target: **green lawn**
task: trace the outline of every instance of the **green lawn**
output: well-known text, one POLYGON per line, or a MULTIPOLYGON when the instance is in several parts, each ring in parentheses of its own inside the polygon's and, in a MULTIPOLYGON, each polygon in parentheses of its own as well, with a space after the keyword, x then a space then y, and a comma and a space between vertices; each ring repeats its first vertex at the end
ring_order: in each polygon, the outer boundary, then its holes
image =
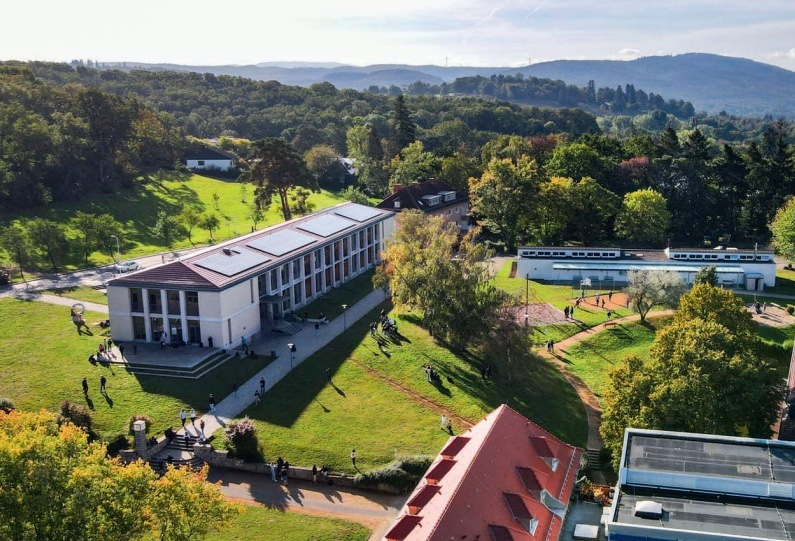
POLYGON ((601 397, 609 386, 610 382, 608 374, 609 370, 621 362, 626 356, 635 355, 647 360, 649 354, 649 350, 657 330, 666 324, 669 318, 654 318, 648 320, 648 324, 644 325, 637 322, 621 324, 609 327, 590 338, 571 346, 563 357, 567 365, 567 369, 582 379, 590 387, 597 397, 601 397))
POLYGON ((106 319, 105 315, 89 312, 84 315, 94 336, 78 335, 69 315, 69 308, 13 299, 0 299, 0 372, 0 396, 10 399, 19 409, 32 410, 44 409, 55 410, 64 399, 87 405, 91 408, 96 430, 104 437, 127 432, 128 419, 134 414, 147 414, 153 421, 153 431, 161 432, 168 426, 179 424, 178 412, 183 406, 194 407, 200 413, 207 409, 207 397, 212 391, 218 400, 230 393, 233 382, 240 384, 254 375, 271 361, 270 357, 259 357, 229 362, 198 381, 159 377, 131 375, 120 366, 92 364, 87 360, 107 332, 91 324, 106 319), (107 376, 108 400, 98 392, 100 375, 107 376), (86 402, 81 390, 82 377, 88 378, 90 391, 86 402))
POLYGON ((321 312, 330 320, 334 319, 343 313, 342 305, 351 306, 368 295, 373 289, 372 279, 375 271, 371 269, 347 282, 341 284, 337 287, 332 289, 319 298, 313 301, 303 308, 298 310, 298 314, 308 313, 310 318, 316 318, 321 312))
MULTIPOLYGON (((422 401, 425 397, 473 423, 502 403, 506 403, 570 443, 584 445, 587 438, 587 426, 582 405, 575 392, 558 371, 543 361, 525 369, 511 386, 498 375, 490 383, 481 382, 478 359, 465 359, 436 344, 410 314, 396 315, 403 338, 386 346, 387 358, 367 331, 368 322, 377 319, 379 308, 349 328, 348 332, 307 360, 267 393, 262 403, 243 412, 255 421, 266 458, 282 457, 297 465, 325 464, 335 471, 354 472, 349 460, 350 449, 357 448, 357 465, 364 471, 386 464, 398 454, 437 454, 448 436, 439 426, 440 415, 422 401), (429 362, 442 374, 442 383, 427 383, 422 365, 429 362), (332 369, 334 386, 326 383, 325 368, 332 369), (402 388, 391 385, 384 379, 397 383, 402 388), (418 395, 413 397, 402 387, 418 395)), ((463 428, 454 423, 456 433, 463 428)))
POLYGON ((234 541, 238 540, 253 541, 336 541, 340 540, 353 541, 366 541, 371 532, 360 524, 339 519, 320 517, 294 512, 287 512, 260 506, 245 506, 242 514, 233 519, 233 523, 219 532, 211 533, 205 537, 205 541, 234 541))
MULTIPOLYGON (((511 278, 510 273, 513 262, 507 261, 497 273, 494 279, 494 286, 513 295, 523 304, 528 296, 530 303, 546 302, 561 310, 566 306, 572 306, 574 300, 580 295, 580 291, 567 285, 555 285, 517 277, 511 278)), ((580 304, 580 308, 576 309, 575 314, 578 323, 563 323, 544 325, 533 328, 532 332, 533 340, 538 344, 542 344, 551 339, 556 342, 598 324, 604 323, 607 319, 606 311, 586 302, 580 304)), ((613 310, 614 318, 633 314, 631 310, 622 307, 613 310)), ((597 294, 607 294, 608 290, 589 290, 585 292, 590 296, 597 294)))
MULTIPOLYGON (((177 214, 184 206, 195 205, 207 212, 215 212, 221 220, 221 227, 214 233, 215 241, 224 240, 250 231, 253 224, 247 215, 254 195, 254 185, 246 185, 245 203, 240 184, 234 181, 215 179, 196 174, 179 179, 173 175, 169 176, 155 174, 138 190, 125 189, 115 194, 90 194, 75 202, 60 202, 44 208, 31 209, 18 213, 8 213, 8 222, 23 222, 34 217, 42 217, 65 223, 79 210, 101 214, 109 213, 125 226, 124 241, 121 246, 122 260, 160 252, 168 249, 161 240, 154 235, 153 229, 157 214, 161 210, 173 215, 177 214), (213 193, 218 193, 218 209, 215 205, 213 193)), ((310 195, 309 200, 317 210, 342 202, 337 196, 326 190, 310 195)), ((259 228, 283 221, 279 203, 275 198, 263 222, 257 224, 259 228)), ((86 265, 78 249, 73 249, 65 267, 72 270, 86 265)), ((95 252, 89 258, 89 265, 107 264, 111 261, 110 254, 95 252)), ((206 244, 210 240, 207 230, 195 229, 192 234, 193 244, 206 244)), ((191 247, 191 242, 185 238, 173 243, 172 249, 181 249, 191 247)), ((76 239, 78 232, 69 227, 68 236, 76 239)), ((50 268, 42 261, 41 270, 47 272, 50 268)))
POLYGON ((99 304, 107 305, 107 295, 103 292, 88 286, 71 286, 73 287, 68 287, 45 290, 44 293, 72 299, 99 304))

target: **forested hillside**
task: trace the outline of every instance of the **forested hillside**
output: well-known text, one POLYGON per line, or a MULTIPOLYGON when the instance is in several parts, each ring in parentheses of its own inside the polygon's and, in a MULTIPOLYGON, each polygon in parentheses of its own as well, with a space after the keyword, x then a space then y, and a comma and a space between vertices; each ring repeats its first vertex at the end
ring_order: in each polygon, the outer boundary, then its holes
POLYGON ((113 192, 120 186, 130 184, 138 173, 147 168, 172 167, 181 154, 183 138, 171 115, 154 110, 130 95, 121 96, 78 85, 53 86, 36 78, 31 70, 24 67, 0 66, 0 208, 24 208, 46 204, 54 200, 79 198, 84 193, 95 191, 113 192))

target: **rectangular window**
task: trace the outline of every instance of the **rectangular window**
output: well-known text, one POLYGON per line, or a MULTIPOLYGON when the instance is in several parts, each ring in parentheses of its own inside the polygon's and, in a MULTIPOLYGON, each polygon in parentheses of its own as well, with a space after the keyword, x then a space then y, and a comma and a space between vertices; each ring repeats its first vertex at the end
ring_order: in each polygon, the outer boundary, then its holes
POLYGON ((168 314, 175 315, 180 315, 180 311, 179 292, 174 290, 168 290, 167 292, 168 314))
POLYGON ((361 268, 365 268, 366 266, 366 252, 367 251, 363 250, 359 253, 359 263, 361 268))
POLYGON ((293 280, 296 280, 301 277, 301 260, 302 259, 298 258, 292 262, 293 270, 293 280))
POLYGON ((194 291, 186 291, 186 314, 189 316, 199 316, 199 299, 198 292, 194 291))
POLYGON ((319 250, 315 250, 313 254, 314 254, 314 264, 315 270, 317 270, 321 268, 321 251, 319 250))
POLYGON ((359 232, 359 244, 361 247, 365 247, 365 231, 363 230, 359 232))
POLYGON ((275 292, 278 288, 278 282, 277 271, 275 270, 271 270, 270 272, 269 270, 270 280, 270 291, 271 293, 275 292))
POLYGON ((327 245, 323 247, 324 253, 324 258, 325 266, 329 266, 332 262, 331 255, 331 245, 327 245))
POLYGON ((303 302, 303 283, 298 283, 293 286, 293 296, 295 304, 298 305, 303 302))
POLYGON ((158 313, 162 312, 161 298, 159 290, 150 290, 149 294, 149 308, 150 312, 158 312, 158 313))
POLYGON ((311 256, 308 254, 304 256, 304 275, 307 276, 311 275, 312 271, 311 260, 311 256))
POLYGON ((335 283, 340 282, 341 278, 341 265, 339 262, 335 264, 334 269, 334 273, 335 283))
POLYGON ((199 166, 203 166, 205 165, 205 161, 203 160, 198 160, 197 162, 199 166))
POLYGON ((343 257, 348 257, 349 253, 349 242, 347 237, 343 238, 342 243, 343 257))
POLYGON ((350 277, 350 259, 345 259, 344 262, 343 273, 343 277, 346 279, 350 277))
POLYGON ((312 279, 313 278, 309 277, 305 279, 304 283, 304 287, 307 299, 311 298, 313 295, 313 284, 312 279))
POLYGON ((141 288, 131 288, 129 291, 130 300, 131 312, 143 312, 142 293, 141 288))
POLYGON ((319 273, 315 275, 315 289, 317 294, 321 293, 323 288, 322 281, 322 273, 319 273))
POLYGON ((282 287, 283 287, 289 283, 289 266, 286 264, 281 266, 281 283, 282 287))
POLYGON ((250 286, 250 302, 253 304, 255 302, 254 285, 254 279, 249 280, 250 286))
POLYGON ((355 232, 354 234, 350 236, 352 250, 356 250, 358 246, 357 242, 358 238, 358 236, 355 232))
POLYGON ((132 316, 133 324, 133 338, 136 340, 146 340, 146 335, 145 322, 144 317, 140 316, 132 316))
POLYGON ((340 242, 336 241, 333 246, 334 260, 335 262, 339 261, 340 257, 340 242))

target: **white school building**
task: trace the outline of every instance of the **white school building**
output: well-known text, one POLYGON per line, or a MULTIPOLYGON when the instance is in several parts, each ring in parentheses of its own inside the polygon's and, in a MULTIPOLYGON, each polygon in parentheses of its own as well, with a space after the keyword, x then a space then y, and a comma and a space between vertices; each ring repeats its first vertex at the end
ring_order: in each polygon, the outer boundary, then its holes
POLYGON ((250 338, 263 328, 263 322, 277 320, 309 303, 331 289, 371 268, 379 262, 384 239, 390 237, 395 227, 394 213, 353 203, 345 203, 212 246, 182 259, 119 276, 109 281, 107 289, 110 321, 114 340, 158 342, 165 331, 168 343, 173 341, 207 345, 211 337, 215 348, 237 345, 243 336, 250 338))
POLYGON ((518 248, 517 277, 561 283, 570 283, 578 286, 584 279, 594 286, 609 289, 626 285, 629 270, 670 270, 678 272, 685 283, 692 284, 696 273, 704 267, 715 265, 720 285, 733 288, 744 288, 751 291, 760 291, 767 287, 775 287, 776 273, 774 252, 767 250, 741 250, 733 248, 697 249, 672 249, 658 250, 582 247, 551 247, 527 246, 518 248))

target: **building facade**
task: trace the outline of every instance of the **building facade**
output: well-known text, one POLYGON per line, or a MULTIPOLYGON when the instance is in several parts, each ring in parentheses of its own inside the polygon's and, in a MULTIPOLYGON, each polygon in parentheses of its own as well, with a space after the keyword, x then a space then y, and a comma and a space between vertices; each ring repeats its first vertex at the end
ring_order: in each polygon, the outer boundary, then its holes
POLYGON ((408 209, 414 209, 419 210, 430 216, 441 216, 446 220, 454 222, 462 230, 470 229, 469 218, 469 194, 457 192, 441 181, 432 179, 407 186, 394 185, 392 194, 375 207, 398 212, 408 209))
POLYGON ((216 245, 179 260, 119 276, 107 283, 109 313, 113 337, 119 341, 158 341, 165 336, 166 341, 209 344, 210 337, 215 348, 239 344, 241 337, 251 337, 261 330, 264 322, 278 320, 302 307, 331 289, 370 269, 379 262, 384 239, 393 234, 394 213, 352 203, 345 203, 216 245))
POLYGON ((779 441, 638 429, 626 430, 615 496, 605 522, 609 541, 736 541, 789 540, 795 538, 795 443, 779 441))
POLYGON ((185 156, 185 163, 188 168, 194 170, 216 170, 226 172, 233 168, 235 164, 235 156, 220 149, 216 148, 205 147, 201 150, 191 151, 185 156))
POLYGON ((719 285, 756 291, 775 286, 776 274, 774 252, 766 250, 710 249, 629 250, 618 248, 576 247, 551 247, 527 246, 518 248, 517 277, 571 284, 578 286, 583 280, 610 290, 614 284, 618 287, 626 284, 629 270, 670 270, 678 272, 685 283, 692 284, 696 273, 706 266, 716 266, 719 285))

